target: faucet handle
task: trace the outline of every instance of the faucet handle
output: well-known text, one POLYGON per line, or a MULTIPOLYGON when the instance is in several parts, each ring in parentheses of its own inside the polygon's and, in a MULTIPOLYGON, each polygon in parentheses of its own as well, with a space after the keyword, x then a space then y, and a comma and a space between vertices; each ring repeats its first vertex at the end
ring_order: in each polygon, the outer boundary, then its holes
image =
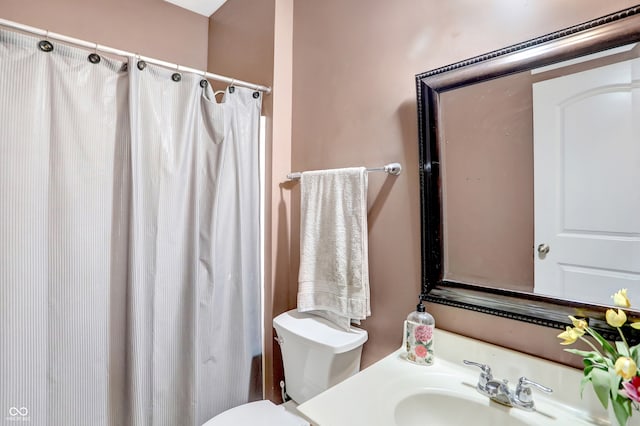
POLYGON ((540 390, 547 393, 551 393, 553 390, 536 382, 530 380, 523 376, 519 380, 515 392, 515 399, 518 405, 526 409, 532 410, 534 406, 533 398, 532 395, 531 386, 535 387, 540 390))
POLYGON ((479 367, 481 371, 477 387, 482 390, 486 390, 486 386, 489 381, 493 380, 493 377, 491 367, 485 364, 478 363, 473 361, 463 360, 463 364, 479 367))

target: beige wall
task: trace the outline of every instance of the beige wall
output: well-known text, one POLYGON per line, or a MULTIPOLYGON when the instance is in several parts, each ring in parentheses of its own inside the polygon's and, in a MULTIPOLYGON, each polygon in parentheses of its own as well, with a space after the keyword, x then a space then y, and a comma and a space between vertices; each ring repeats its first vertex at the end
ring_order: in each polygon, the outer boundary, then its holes
MULTIPOLYGON (((292 170, 306 170, 358 165, 377 166, 392 161, 401 161, 406 169, 397 179, 379 174, 370 176, 369 202, 370 206, 370 272, 373 315, 363 323, 370 337, 363 354, 364 365, 369 364, 400 346, 402 321, 415 304, 420 288, 420 263, 417 134, 414 75, 418 73, 547 33, 633 5, 634 1, 622 0, 535 0, 451 0, 445 1, 423 0, 370 1, 358 0, 296 0, 294 10, 294 26, 292 170)), ((555 330, 443 306, 432 306, 437 326, 548 358, 569 361, 570 355, 563 353, 555 338, 555 330)), ((291 188, 293 200, 291 239, 296 242, 299 234, 297 204, 299 188, 291 188)), ((298 248, 295 242, 292 246, 292 263, 297 264, 298 248)), ((289 295, 297 285, 292 279, 289 295)))
POLYGON ((161 0, 0 0, 0 18, 9 20, 92 42, 199 69, 205 69, 207 62, 207 41, 208 19, 161 0))

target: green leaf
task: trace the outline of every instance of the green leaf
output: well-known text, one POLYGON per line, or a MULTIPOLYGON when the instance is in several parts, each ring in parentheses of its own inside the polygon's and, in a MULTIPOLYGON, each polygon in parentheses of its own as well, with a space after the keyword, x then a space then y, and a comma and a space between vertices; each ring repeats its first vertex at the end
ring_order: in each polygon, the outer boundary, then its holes
POLYGON ((592 365, 586 365, 584 368, 584 373, 585 377, 589 375, 593 368, 597 368, 595 366, 591 364, 592 365))
POLYGON ((611 395, 612 399, 618 397, 618 390, 619 390, 622 378, 618 375, 616 373, 614 369, 609 369, 608 371, 610 383, 611 395))
POLYGON ((604 351, 608 353, 615 358, 619 357, 616 351, 613 346, 596 331, 593 329, 589 327, 587 331, 593 338, 597 340, 604 350, 604 351))
POLYGON ((623 356, 628 357, 630 356, 628 349, 625 343, 621 341, 616 341, 615 343, 618 353, 623 356))
POLYGON ((630 401, 622 397, 618 396, 612 400, 612 407, 617 421, 620 426, 625 426, 629 417, 630 417, 631 413, 630 401))
POLYGON ((640 350, 640 344, 631 347, 630 350, 631 353, 630 356, 634 361, 638 365, 639 365, 638 354, 639 356, 640 350))
POLYGON ((599 400, 605 409, 608 407, 610 397, 610 393, 611 387, 610 388, 611 380, 608 371, 596 368, 591 371, 591 382, 594 390, 599 400))
POLYGON ((614 364, 615 360, 612 360, 608 358, 604 358, 606 359, 603 359, 604 365, 605 365, 607 369, 612 370, 614 369, 614 364))
POLYGON ((586 375, 581 379, 580 386, 580 396, 582 399, 583 395, 584 389, 587 383, 588 383, 591 381, 591 377, 590 375, 586 375))
POLYGON ((589 359, 602 358, 602 355, 596 352, 592 351, 587 351, 569 348, 565 348, 564 350, 570 353, 581 356, 581 357, 589 359))

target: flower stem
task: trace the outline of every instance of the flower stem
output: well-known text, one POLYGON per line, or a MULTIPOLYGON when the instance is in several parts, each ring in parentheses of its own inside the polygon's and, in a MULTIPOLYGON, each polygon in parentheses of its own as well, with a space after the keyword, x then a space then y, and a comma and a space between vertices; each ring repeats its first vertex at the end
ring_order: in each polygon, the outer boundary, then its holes
POLYGON ((583 341, 587 343, 595 352, 601 355, 602 355, 600 351, 587 339, 582 336, 578 337, 583 341))
POLYGON ((628 354, 630 355, 630 348, 626 339, 620 327, 616 327, 621 337, 623 342, 625 345, 627 349, 628 354))

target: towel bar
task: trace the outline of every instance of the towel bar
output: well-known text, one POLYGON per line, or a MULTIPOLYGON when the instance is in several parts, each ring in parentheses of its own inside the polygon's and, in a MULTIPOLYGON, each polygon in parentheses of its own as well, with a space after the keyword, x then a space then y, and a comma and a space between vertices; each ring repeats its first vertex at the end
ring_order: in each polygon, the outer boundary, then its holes
MULTIPOLYGON (((367 172, 374 172, 383 171, 388 174, 396 176, 400 174, 402 170, 402 167, 400 163, 390 163, 381 167, 371 168, 366 169, 367 172)), ((301 176, 301 172, 296 172, 287 174, 287 179, 292 180, 298 180, 301 176)))

